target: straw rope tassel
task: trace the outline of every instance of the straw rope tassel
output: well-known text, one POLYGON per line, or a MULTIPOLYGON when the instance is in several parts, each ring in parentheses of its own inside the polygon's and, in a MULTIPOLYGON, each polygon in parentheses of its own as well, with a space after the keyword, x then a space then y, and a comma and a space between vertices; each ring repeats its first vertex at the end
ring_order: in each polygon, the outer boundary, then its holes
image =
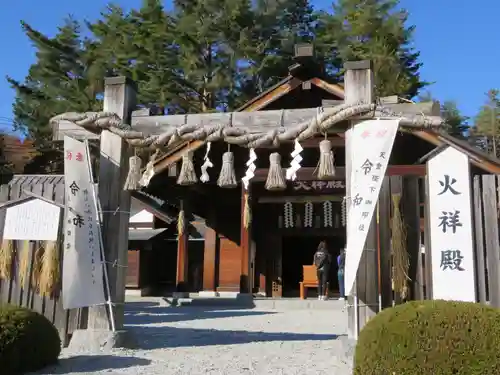
POLYGON ((30 256, 30 241, 23 241, 19 251, 19 271, 18 277, 22 288, 24 288, 26 284, 25 284, 29 276, 30 256))
POLYGON ((318 172, 317 176, 319 180, 332 179, 335 175, 334 156, 331 143, 329 140, 325 139, 319 143, 320 152, 320 156, 318 168, 318 172))
POLYGON ((270 191, 278 191, 286 189, 285 173, 281 165, 281 155, 276 152, 270 154, 269 158, 270 162, 269 170, 267 178, 265 185, 265 188, 270 191))
POLYGON ((251 211, 249 203, 249 195, 246 191, 244 194, 244 203, 243 222, 244 228, 247 229, 249 228, 251 221, 251 211))
POLYGON ((400 294, 403 300, 405 299, 408 293, 407 281, 409 280, 408 274, 409 270, 409 261, 406 246, 406 228, 405 230, 400 208, 401 194, 393 194, 392 197, 393 206, 392 229, 392 241, 393 263, 393 283, 394 291, 400 294))
POLYGON ((40 274, 39 283, 40 295, 45 296, 51 296, 55 291, 55 289, 58 284, 60 280, 60 257, 58 243, 57 241, 45 241, 45 250, 42 259, 41 270, 40 274))
POLYGON ((233 188, 237 186, 237 182, 235 174, 234 165, 234 154, 230 151, 228 151, 223 154, 222 161, 222 167, 217 181, 217 185, 222 188, 233 188))
POLYGON ((186 186, 195 184, 198 180, 196 174, 192 158, 193 158, 193 153, 190 151, 182 157, 182 164, 179 176, 177 182, 179 185, 186 186))
MULTIPOLYGON (((38 289, 40 285, 40 278, 42 270, 43 258, 45 253, 45 249, 43 246, 46 244, 44 243, 41 245, 37 246, 33 254, 34 259, 33 264, 31 283, 32 287, 36 289, 38 289)), ((38 241, 37 244, 41 244, 38 241)))
POLYGON ((135 190, 139 189, 141 185, 140 183, 142 176, 141 172, 142 160, 137 156, 133 156, 129 158, 129 169, 128 173, 124 187, 124 190, 135 190))
POLYGON ((179 212, 177 224, 178 235, 179 237, 183 235, 184 234, 185 224, 185 217, 184 210, 180 210, 179 212))
POLYGON ((12 275, 12 265, 14 258, 14 245, 12 240, 4 240, 0 249, 0 278, 10 279, 12 275))

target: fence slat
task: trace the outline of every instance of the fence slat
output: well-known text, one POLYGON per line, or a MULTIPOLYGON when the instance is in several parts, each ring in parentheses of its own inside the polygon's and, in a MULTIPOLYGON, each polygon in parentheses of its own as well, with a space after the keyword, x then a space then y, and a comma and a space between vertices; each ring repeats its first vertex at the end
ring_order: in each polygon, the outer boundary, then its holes
POLYGON ((484 251, 485 251, 484 241, 483 220, 483 215, 481 187, 481 181, 480 176, 474 176, 473 185, 473 210, 475 231, 474 235, 475 251, 476 274, 477 298, 480 303, 487 303, 486 282, 486 268, 484 251))
POLYGON ((496 178, 492 175, 482 175, 483 185, 483 192, 482 196, 485 203, 483 207, 484 211, 484 233, 486 249, 486 253, 488 277, 488 281, 489 301, 492 307, 500 307, 500 290, 499 257, 498 251, 499 247, 498 217, 497 215, 498 203, 496 191, 496 178))

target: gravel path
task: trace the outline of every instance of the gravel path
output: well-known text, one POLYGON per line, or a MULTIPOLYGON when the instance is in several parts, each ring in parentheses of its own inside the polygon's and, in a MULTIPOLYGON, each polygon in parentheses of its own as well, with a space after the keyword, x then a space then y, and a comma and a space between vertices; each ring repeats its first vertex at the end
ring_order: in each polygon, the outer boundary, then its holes
POLYGON ((136 374, 167 375, 197 375, 201 374, 216 375, 263 375, 267 374, 294 375, 348 375, 352 373, 346 334, 346 312, 339 310, 301 310, 281 312, 246 309, 234 310, 187 307, 162 307, 146 302, 127 303, 126 322, 134 330, 141 346, 141 350, 116 350, 106 353, 71 353, 64 351, 59 365, 37 374, 93 374, 121 375, 136 374))

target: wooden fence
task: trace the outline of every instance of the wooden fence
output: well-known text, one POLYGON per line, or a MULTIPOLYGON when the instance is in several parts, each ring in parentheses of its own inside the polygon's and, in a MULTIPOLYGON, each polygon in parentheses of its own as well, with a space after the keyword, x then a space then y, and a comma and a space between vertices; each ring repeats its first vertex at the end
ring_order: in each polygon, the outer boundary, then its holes
MULTIPOLYGON (((73 330, 86 328, 87 320, 87 309, 63 310, 62 302, 56 295, 51 298, 43 297, 38 294, 31 282, 35 250, 42 244, 37 241, 30 241, 30 274, 24 285, 20 285, 17 269, 17 256, 13 266, 12 279, 0 280, 0 303, 8 303, 33 309, 47 317, 57 328, 64 345, 67 346, 73 330)), ((60 176, 26 176, 15 176, 10 183, 0 186, 0 202, 5 202, 25 196, 24 190, 30 191, 46 198, 64 204, 64 178, 60 176)), ((0 230, 3 230, 6 210, 0 210, 0 230)), ((19 249, 23 241, 14 241, 14 249, 19 249)), ((62 247, 60 245, 62 259, 62 247)))
MULTIPOLYGON (((427 196, 424 177, 407 176, 393 176, 385 178, 381 191, 379 205, 380 217, 391 218, 394 208, 390 198, 397 194, 402 194, 401 208, 407 233, 406 243, 410 261, 409 278, 409 293, 405 299, 432 299, 432 294, 430 288, 425 287, 432 284, 431 264, 432 260, 429 254, 422 253, 421 249, 430 241, 427 230, 428 226, 425 217, 425 197, 427 196)), ((500 308, 500 231, 499 227, 500 205, 500 176, 490 175, 475 175, 472 182, 473 224, 476 276, 476 301, 500 308)), ((402 302, 404 298, 392 290, 391 226, 389 218, 389 222, 380 221, 379 226, 380 250, 380 284, 383 307, 388 307, 402 302)))

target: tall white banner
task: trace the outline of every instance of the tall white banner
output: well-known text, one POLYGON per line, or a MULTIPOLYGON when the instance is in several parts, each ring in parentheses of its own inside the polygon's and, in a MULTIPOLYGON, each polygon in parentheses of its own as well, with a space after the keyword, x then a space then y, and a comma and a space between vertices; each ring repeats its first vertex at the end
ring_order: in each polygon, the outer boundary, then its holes
POLYGON ((476 298, 471 203, 470 174, 469 160, 467 155, 451 147, 449 147, 428 161, 427 165, 430 233, 430 248, 432 256, 432 293, 434 299, 465 301, 475 302, 476 298))
POLYGON ((347 233, 347 243, 345 273, 345 290, 347 294, 351 294, 371 222, 377 202, 380 190, 385 174, 396 135, 399 127, 399 120, 367 120, 355 125, 353 129, 347 132, 346 136, 349 143, 350 155, 346 155, 346 159, 350 158, 351 168, 351 178, 349 196, 349 213, 347 233))
POLYGON ((64 137, 64 143, 65 197, 66 211, 64 227, 64 248, 62 286, 63 309, 69 309, 85 307, 102 304, 106 302, 104 291, 103 270, 103 264, 101 258, 96 205, 94 197, 87 152, 85 144, 69 137, 64 137))

